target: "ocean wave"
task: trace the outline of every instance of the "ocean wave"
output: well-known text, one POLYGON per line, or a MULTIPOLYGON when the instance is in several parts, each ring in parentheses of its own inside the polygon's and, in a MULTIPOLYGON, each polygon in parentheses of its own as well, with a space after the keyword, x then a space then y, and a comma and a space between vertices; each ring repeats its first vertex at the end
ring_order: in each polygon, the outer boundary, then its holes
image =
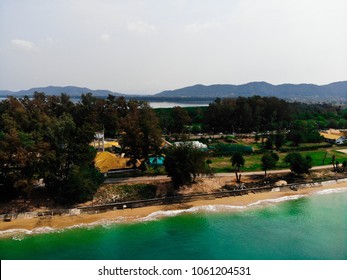
POLYGON ((266 199, 257 201, 253 203, 246 205, 249 207, 261 205, 272 204, 274 204, 287 201, 296 200, 303 197, 307 197, 307 195, 294 195, 290 196, 286 196, 272 199, 266 199))
POLYGON ((82 228, 89 229, 95 228, 97 226, 101 226, 105 228, 109 228, 112 225, 116 224, 129 222, 129 217, 118 217, 113 219, 102 219, 94 222, 88 223, 82 223, 70 226, 65 228, 61 228, 43 227, 35 228, 31 230, 18 228, 19 229, 12 229, 0 231, 0 238, 5 238, 12 237, 12 239, 17 241, 21 241, 27 236, 39 234, 56 233, 62 232, 66 230, 82 228))
POLYGON ((340 187, 342 188, 328 189, 317 191, 316 190, 315 194, 322 195, 336 193, 347 192, 347 187, 340 187))
POLYGON ((97 226, 101 226, 105 228, 108 228, 113 225, 116 224, 126 223, 132 220, 134 218, 130 217, 118 216, 120 217, 104 219, 98 220, 94 222, 88 223, 83 223, 71 226, 66 228, 67 229, 86 228, 93 228, 97 226))
POLYGON ((216 212, 220 212, 224 210, 239 210, 247 208, 245 207, 247 206, 242 206, 222 205, 207 205, 203 206, 196 206, 191 208, 176 210, 170 210, 162 211, 164 210, 154 212, 145 217, 137 219, 137 221, 150 221, 165 217, 173 217, 178 215, 187 213, 188 214, 203 212, 206 213, 216 212))
POLYGON ((21 241, 22 239, 21 237, 27 234, 31 234, 32 231, 31 230, 21 229, 10 229, 8 230, 0 231, 0 238, 4 238, 6 237, 13 236, 13 239, 16 240, 21 241))
POLYGON ((12 239, 17 241, 21 241, 26 237, 24 236, 36 234, 49 233, 60 231, 62 231, 62 229, 56 229, 49 227, 38 227, 40 228, 35 228, 31 230, 23 229, 12 229, 1 231, 0 232, 0 238, 12 237, 12 239))
POLYGON ((151 221, 166 217, 172 217, 177 216, 182 214, 201 213, 205 213, 233 211, 240 211, 253 208, 276 204, 287 201, 295 200, 308 196, 306 195, 294 195, 288 196, 278 198, 270 199, 259 200, 255 202, 243 206, 227 205, 215 205, 197 206, 190 208, 186 209, 161 211, 154 212, 145 217, 137 219, 137 221, 151 221))

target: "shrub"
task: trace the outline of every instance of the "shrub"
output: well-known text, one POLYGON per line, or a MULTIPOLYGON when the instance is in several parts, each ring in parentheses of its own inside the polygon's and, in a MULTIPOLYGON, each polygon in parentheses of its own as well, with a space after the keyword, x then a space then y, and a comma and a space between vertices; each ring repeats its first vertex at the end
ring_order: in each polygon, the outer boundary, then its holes
POLYGON ((286 153, 289 152, 293 152, 298 151, 296 152, 303 151, 310 151, 317 150, 321 148, 328 148, 332 147, 332 144, 326 143, 322 143, 324 144, 308 146, 296 147, 291 147, 279 148, 280 152, 286 153))
POLYGON ((239 144, 227 144, 219 143, 215 145, 210 147, 210 148, 214 150, 215 157, 216 156, 231 156, 236 153, 240 153, 244 155, 247 154, 252 154, 253 150, 251 146, 247 146, 239 144))

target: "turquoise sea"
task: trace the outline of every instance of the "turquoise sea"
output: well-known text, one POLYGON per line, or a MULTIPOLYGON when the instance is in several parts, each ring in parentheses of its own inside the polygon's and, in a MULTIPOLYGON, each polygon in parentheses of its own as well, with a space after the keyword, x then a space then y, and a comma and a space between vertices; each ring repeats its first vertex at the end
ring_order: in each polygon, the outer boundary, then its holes
POLYGON ((325 190, 309 196, 292 196, 275 200, 269 200, 255 203, 244 209, 235 207, 221 206, 210 206, 181 211, 173 211, 156 213, 143 220, 128 224, 119 223, 68 229, 37 234, 23 232, 9 238, 0 237, 0 259, 53 259, 57 260, 74 259, 82 260, 87 259, 93 260, 102 259, 143 260, 147 259, 182 260, 208 259, 277 260, 293 260, 320 259, 347 260, 347 193, 346 188, 332 190, 325 190))

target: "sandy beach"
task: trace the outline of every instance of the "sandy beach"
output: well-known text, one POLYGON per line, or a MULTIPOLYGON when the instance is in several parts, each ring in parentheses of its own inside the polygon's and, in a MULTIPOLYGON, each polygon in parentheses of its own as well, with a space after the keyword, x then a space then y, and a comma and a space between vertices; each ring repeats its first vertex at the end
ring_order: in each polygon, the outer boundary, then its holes
POLYGON ((195 207, 211 205, 244 206, 260 201, 276 199, 283 197, 302 195, 310 195, 323 190, 341 188, 347 188, 347 182, 319 187, 305 188, 301 188, 296 191, 291 190, 274 192, 252 193, 243 196, 219 198, 211 200, 199 200, 187 203, 154 206, 139 208, 121 210, 117 210, 96 214, 82 214, 74 216, 60 216, 46 217, 24 218, 18 218, 9 222, 0 221, 0 237, 6 237, 20 230, 35 231, 39 232, 43 228, 60 229, 78 226, 85 226, 102 223, 125 222, 132 222, 147 217, 151 214, 161 211, 167 211, 187 209, 195 207))

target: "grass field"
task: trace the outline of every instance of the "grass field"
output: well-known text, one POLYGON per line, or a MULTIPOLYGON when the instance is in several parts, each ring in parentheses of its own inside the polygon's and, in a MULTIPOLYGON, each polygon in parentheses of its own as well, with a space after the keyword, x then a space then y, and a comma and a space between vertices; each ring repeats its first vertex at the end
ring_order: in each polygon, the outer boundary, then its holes
MULTIPOLYGON (((347 162, 347 154, 336 151, 342 148, 338 147, 333 147, 328 149, 321 149, 314 151, 308 151, 298 152, 304 156, 309 155, 312 159, 312 166, 318 166, 323 165, 323 160, 326 153, 327 153, 324 163, 324 165, 328 165, 332 163, 333 156, 335 155, 335 159, 341 164, 345 159, 347 162)), ((232 165, 231 167, 230 157, 211 157, 212 164, 210 164, 212 171, 217 173, 226 172, 232 172, 233 170, 232 165)), ((245 160, 245 166, 240 170, 245 171, 261 171, 261 162, 262 154, 256 154, 252 155, 244 156, 245 160)), ((283 161, 287 153, 278 153, 279 159, 275 169, 283 169, 288 168, 288 164, 283 161)))
MULTIPOLYGON (((306 151, 298 152, 304 156, 309 155, 312 159, 312 166, 319 166, 323 165, 323 160, 326 153, 327 153, 324 163, 324 165, 331 165, 332 163, 333 156, 335 156, 335 160, 339 162, 340 164, 347 159, 347 153, 339 152, 343 147, 334 146, 330 148, 323 148, 313 151, 306 151)), ((213 162, 210 165, 212 172, 217 173, 233 172, 233 167, 231 166, 230 157, 212 157, 209 159, 213 162)), ((150 167, 143 173, 139 171, 135 172, 130 172, 118 174, 110 174, 107 176, 111 178, 130 177, 149 176, 162 175, 166 174, 163 166, 156 170, 150 167)), ((262 171, 261 163, 261 159, 264 154, 255 154, 253 155, 248 155, 244 156, 245 160, 245 166, 241 168, 241 171, 247 172, 254 171, 262 171)), ((289 167, 287 163, 284 162, 284 159, 287 153, 278 153, 279 159, 275 169, 285 169, 289 167)), ((303 144, 311 147, 311 144, 303 144)))

